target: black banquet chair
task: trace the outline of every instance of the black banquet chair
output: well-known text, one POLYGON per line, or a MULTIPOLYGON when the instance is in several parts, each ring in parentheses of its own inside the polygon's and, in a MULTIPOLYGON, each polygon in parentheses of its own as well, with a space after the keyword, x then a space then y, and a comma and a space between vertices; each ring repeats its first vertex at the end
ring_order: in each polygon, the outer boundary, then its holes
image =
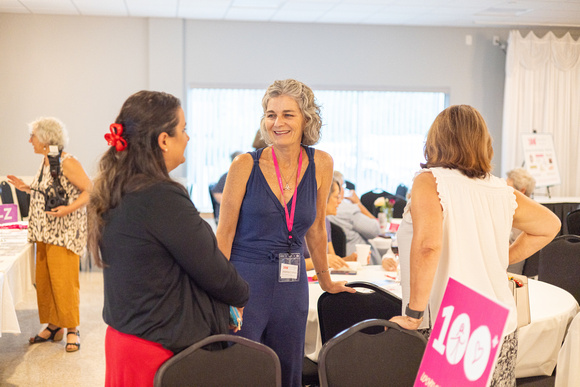
POLYGON ((329 340, 322 348, 319 355, 319 374, 321 386, 343 387, 368 386, 413 386, 427 343, 426 339, 416 331, 405 330, 395 323, 389 321, 377 319, 371 319, 359 323, 329 340), (364 333, 373 327, 378 333, 372 334, 364 333))
POLYGON ((408 187, 403 184, 399 184, 396 189, 395 195, 396 195, 402 198, 406 199, 406 195, 408 191, 408 187))
POLYGON ((214 214, 214 220, 217 228, 217 226, 219 221, 220 205, 215 199, 212 191, 215 185, 216 184, 210 184, 209 187, 209 194, 211 201, 212 207, 214 214))
POLYGON ((572 294, 580 304, 580 236, 572 235, 562 235, 553 240, 540 251, 539 265, 538 270, 538 280, 552 284, 565 290, 572 294))
POLYGON ((404 211, 405 205, 406 207, 407 201, 404 199, 396 199, 395 203, 393 207, 393 218, 402 218, 404 211))
POLYGON ((357 293, 348 293, 344 292, 333 294, 325 292, 319 297, 317 305, 321 335, 321 340, 323 344, 340 332, 362 321, 369 319, 383 319, 387 320, 402 313, 402 300, 393 294, 371 283, 360 281, 356 281, 345 285, 357 289, 357 293))
POLYGON ((374 201, 380 197, 383 197, 388 200, 393 199, 395 200, 400 199, 399 197, 383 190, 375 189, 377 190, 370 191, 365 193, 360 197, 360 201, 363 205, 373 216, 377 217, 379 212, 379 208, 374 206, 374 201))
POLYGON ((566 221, 568 232, 568 234, 576 235, 580 236, 580 208, 575 210, 568 213, 566 217, 566 221))
POLYGON ((346 257, 346 248, 347 242, 345 233, 341 226, 338 225, 331 222, 331 237, 332 245, 334 248, 336 255, 340 257, 346 257))
POLYGON ((0 182, 0 196, 1 200, 0 203, 3 204, 13 204, 14 200, 12 191, 11 187, 9 183, 5 181, 1 181, 3 182, 0 182))
POLYGON ((156 373, 154 380, 154 387, 211 386, 281 386, 281 368, 279 358, 273 350, 265 345, 239 336, 221 334, 208 337, 193 345, 163 363, 156 373), (215 347, 215 343, 234 343, 224 349, 209 350, 203 348, 209 345, 215 347))

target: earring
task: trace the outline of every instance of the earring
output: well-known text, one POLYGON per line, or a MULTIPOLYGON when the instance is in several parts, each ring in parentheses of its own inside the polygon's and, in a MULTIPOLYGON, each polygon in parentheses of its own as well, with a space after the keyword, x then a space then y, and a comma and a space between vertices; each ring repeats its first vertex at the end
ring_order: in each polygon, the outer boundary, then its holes
POLYGON ((169 150, 166 148, 163 150, 166 152, 169 150))

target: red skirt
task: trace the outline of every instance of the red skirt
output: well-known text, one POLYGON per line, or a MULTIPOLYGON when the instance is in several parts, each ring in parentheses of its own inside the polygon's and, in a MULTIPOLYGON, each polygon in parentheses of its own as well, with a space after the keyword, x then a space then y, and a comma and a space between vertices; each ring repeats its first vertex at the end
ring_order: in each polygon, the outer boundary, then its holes
POLYGON ((168 359, 174 355, 173 352, 162 347, 161 344, 142 339, 136 336, 122 333, 108 326, 106 334, 105 341, 106 367, 105 386, 110 387, 133 386, 152 386, 156 372, 161 365, 168 359))

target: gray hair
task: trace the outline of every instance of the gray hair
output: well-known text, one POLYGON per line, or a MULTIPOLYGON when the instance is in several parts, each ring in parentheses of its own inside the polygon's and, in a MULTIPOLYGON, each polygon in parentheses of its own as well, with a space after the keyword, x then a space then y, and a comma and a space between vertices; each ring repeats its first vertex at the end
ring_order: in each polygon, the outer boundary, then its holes
MULTIPOLYGON (((320 131, 322 124, 320 116, 320 107, 316 102, 314 94, 310 87, 294 79, 288 79, 284 80, 278 80, 269 86, 262 100, 263 111, 266 112, 268 103, 270 99, 278 97, 282 95, 286 95, 294 99, 297 103, 306 123, 304 129, 303 136, 301 142, 304 145, 315 145, 320 140, 320 131)), ((265 125, 265 115, 261 118, 260 128, 260 132, 264 140, 268 145, 273 143, 267 132, 265 125)))
POLYGON ((536 182, 533 176, 531 176, 527 170, 523 168, 516 168, 507 172, 507 178, 513 180, 513 186, 516 190, 521 191, 525 188, 524 194, 529 197, 533 192, 535 188, 536 182))
POLYGON ((35 135, 42 144, 49 145, 57 145, 59 150, 61 152, 68 143, 68 133, 63 123, 59 120, 53 117, 42 117, 28 124, 30 133, 35 135))
POLYGON ((333 180, 337 180, 339 182, 339 186, 342 187, 344 183, 344 178, 342 173, 338 171, 335 170, 333 173, 333 180))

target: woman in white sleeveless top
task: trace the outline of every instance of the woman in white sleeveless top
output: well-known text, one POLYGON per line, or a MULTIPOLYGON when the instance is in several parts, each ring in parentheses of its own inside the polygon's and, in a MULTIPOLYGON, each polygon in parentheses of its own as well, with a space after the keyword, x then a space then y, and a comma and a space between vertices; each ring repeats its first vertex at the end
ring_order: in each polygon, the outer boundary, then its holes
POLYGON ((424 151, 426 163, 421 165, 423 169, 415 176, 410 200, 406 207, 398 234, 405 315, 392 320, 407 329, 427 329, 424 333, 429 334, 439 309, 447 282, 450 276, 469 287, 510 307, 510 312, 501 351, 491 385, 515 385, 515 364, 517 352, 517 319, 514 299, 509 289, 506 269, 508 265, 523 260, 550 242, 560 229, 560 221, 551 211, 508 186, 504 180, 491 175, 493 150, 489 133, 484 120, 477 110, 468 105, 456 105, 446 109, 439 114, 429 130, 424 151), (510 247, 509 236, 512 225, 524 231, 510 247))

